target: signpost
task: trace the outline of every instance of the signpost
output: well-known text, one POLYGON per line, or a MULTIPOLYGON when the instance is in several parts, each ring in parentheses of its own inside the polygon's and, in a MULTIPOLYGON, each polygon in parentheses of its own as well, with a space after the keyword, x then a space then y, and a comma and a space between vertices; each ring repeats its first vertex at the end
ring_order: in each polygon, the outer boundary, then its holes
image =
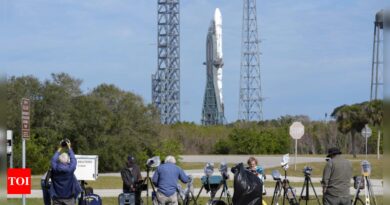
POLYGON ((368 125, 367 123, 363 129, 362 129, 361 133, 364 138, 365 138, 365 142, 366 144, 365 143, 366 158, 367 160, 368 150, 368 138, 372 135, 372 131, 368 125))
POLYGON ((13 168, 13 134, 12 130, 7 130, 7 155, 9 156, 10 162, 9 168, 13 168))
POLYGON ((295 140, 295 169, 296 171, 297 157, 297 143, 298 139, 301 139, 304 134, 304 128, 303 123, 295 121, 297 122, 293 122, 293 123, 290 127, 289 132, 290 136, 295 140))
MULTIPOLYGON (((22 98, 21 107, 21 120, 22 124, 21 124, 22 144, 22 168, 26 168, 26 146, 25 141, 30 138, 30 100, 26 98, 22 98)), ((27 204, 26 203, 26 197, 23 193, 22 197, 22 201, 23 205, 27 204)))

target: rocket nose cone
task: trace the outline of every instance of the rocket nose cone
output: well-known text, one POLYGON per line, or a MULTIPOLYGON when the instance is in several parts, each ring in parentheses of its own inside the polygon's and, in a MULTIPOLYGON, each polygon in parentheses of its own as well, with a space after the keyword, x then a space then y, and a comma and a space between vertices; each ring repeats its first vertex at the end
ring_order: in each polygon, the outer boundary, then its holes
POLYGON ((216 24, 222 24, 222 16, 219 8, 216 8, 214 16, 214 20, 216 24))

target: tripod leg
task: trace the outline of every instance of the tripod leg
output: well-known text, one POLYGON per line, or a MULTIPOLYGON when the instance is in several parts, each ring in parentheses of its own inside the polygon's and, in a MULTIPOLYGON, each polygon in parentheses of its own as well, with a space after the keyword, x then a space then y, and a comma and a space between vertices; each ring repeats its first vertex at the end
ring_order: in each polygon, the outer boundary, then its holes
POLYGON ((315 190, 315 188, 313 184, 311 179, 309 179, 310 184, 312 188, 316 198, 319 205, 321 204, 320 200, 315 190))
POLYGON ((303 193, 305 189, 307 181, 306 182, 306 178, 305 177, 304 183, 302 187, 302 189, 300 194, 299 203, 303 198, 303 193))
POLYGON ((199 197, 204 187, 204 186, 203 184, 196 198, 197 201, 199 197))
POLYGON ((275 205, 274 204, 275 201, 277 204, 278 200, 277 197, 278 199, 279 189, 279 182, 277 181, 275 185, 275 187, 271 203, 271 205, 275 205))
POLYGON ((194 202, 194 205, 197 205, 197 200, 192 192, 190 192, 191 197, 194 202))
POLYGON ((370 181, 368 177, 367 178, 367 183, 368 193, 370 196, 371 200, 372 200, 374 205, 378 204, 376 202, 376 198, 374 194, 374 190, 373 189, 370 181))

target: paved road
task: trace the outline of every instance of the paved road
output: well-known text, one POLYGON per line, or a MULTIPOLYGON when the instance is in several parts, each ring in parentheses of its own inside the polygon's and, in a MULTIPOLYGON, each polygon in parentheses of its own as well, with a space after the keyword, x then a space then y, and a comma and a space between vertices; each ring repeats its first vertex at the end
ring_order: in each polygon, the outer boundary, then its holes
MULTIPOLYGON (((220 163, 218 162, 234 163, 238 163, 242 162, 246 164, 247 161, 249 157, 254 155, 183 155, 181 156, 182 162, 199 162, 204 163, 211 162, 220 163)), ((281 158, 282 160, 282 155, 280 156, 272 156, 258 155, 254 157, 256 157, 261 165, 265 168, 275 167, 280 166, 281 158)), ((325 156, 323 157, 298 157, 297 159, 297 163, 302 163, 321 162, 325 162, 325 156)), ((294 159, 295 159, 293 155, 290 155, 290 164, 294 164, 294 159)))

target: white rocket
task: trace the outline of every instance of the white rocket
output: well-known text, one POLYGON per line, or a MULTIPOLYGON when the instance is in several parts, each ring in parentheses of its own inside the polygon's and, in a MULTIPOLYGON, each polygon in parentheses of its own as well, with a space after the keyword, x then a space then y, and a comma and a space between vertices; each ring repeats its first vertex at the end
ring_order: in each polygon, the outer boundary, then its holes
MULTIPOLYGON (((222 16, 220 11, 219 8, 216 8, 214 15, 215 34, 216 40, 216 60, 222 62, 223 57, 222 46, 222 16)), ((222 63, 217 69, 217 83, 219 90, 219 94, 218 92, 222 105, 223 103, 222 84, 222 63)))
POLYGON ((204 101, 202 115, 202 124, 206 125, 217 124, 223 124, 225 120, 224 113, 224 107, 222 89, 222 71, 223 63, 222 40, 222 16, 220 10, 216 8, 208 30, 206 45, 206 59, 207 73, 206 88, 204 101))

